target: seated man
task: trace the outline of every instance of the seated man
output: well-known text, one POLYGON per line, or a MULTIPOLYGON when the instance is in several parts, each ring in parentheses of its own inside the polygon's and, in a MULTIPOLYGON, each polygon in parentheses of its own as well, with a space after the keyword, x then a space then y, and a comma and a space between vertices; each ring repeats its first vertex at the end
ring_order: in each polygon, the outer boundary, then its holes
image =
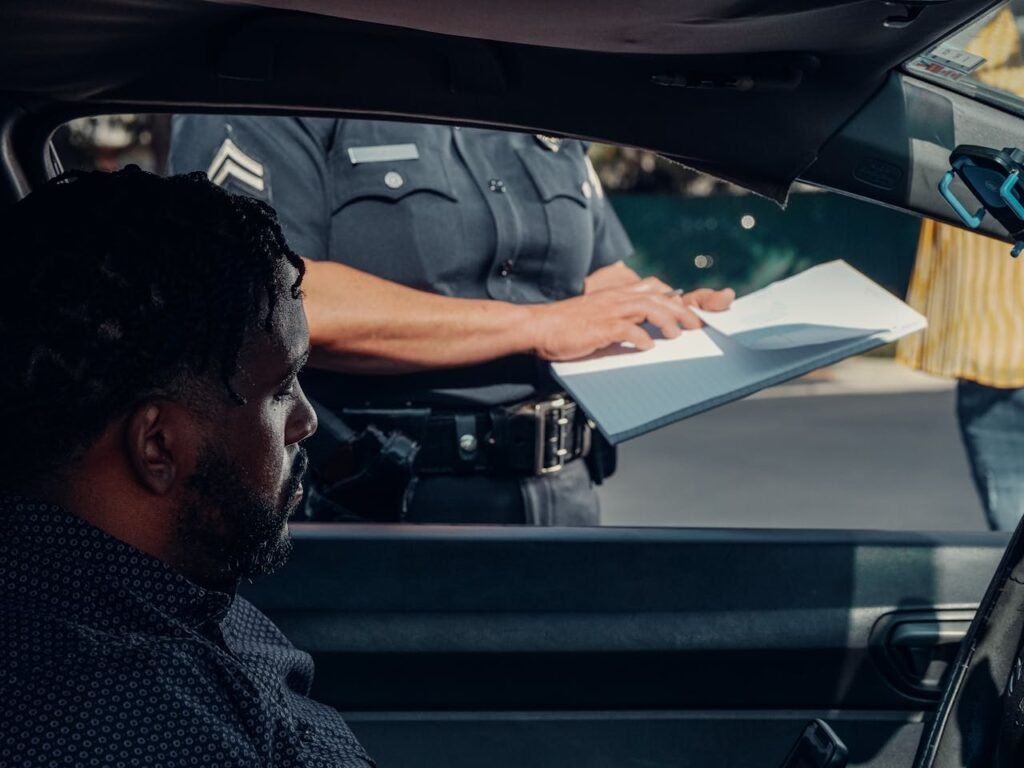
POLYGON ((272 209, 252 199, 227 194, 196 174, 165 179, 131 169, 114 174, 69 175, 32 194, 3 216, 4 278, 0 287, 0 602, 0 766, 70 765, 363 766, 373 765, 337 712, 308 698, 313 665, 260 612, 234 593, 238 582, 271 571, 289 554, 287 518, 300 501, 305 455, 300 445, 316 428, 316 419, 296 380, 310 344, 299 290, 304 264, 286 245, 272 209))

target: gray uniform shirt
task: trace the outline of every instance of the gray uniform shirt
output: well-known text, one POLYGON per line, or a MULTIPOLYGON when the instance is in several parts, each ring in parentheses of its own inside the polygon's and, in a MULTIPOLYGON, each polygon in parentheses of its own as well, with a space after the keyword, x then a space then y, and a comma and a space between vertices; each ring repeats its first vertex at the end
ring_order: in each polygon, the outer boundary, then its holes
MULTIPOLYGON (((189 115, 173 119, 171 172, 202 170, 228 190, 257 196, 275 206, 290 244, 304 258, 336 261, 403 285, 448 296, 528 303, 551 302, 581 294, 587 274, 632 255, 631 243, 602 191, 580 141, 554 141, 532 135, 434 125, 331 119, 189 115)), ((313 399, 334 409, 372 405, 513 402, 548 387, 547 366, 524 355, 470 367, 395 377, 350 376, 310 370, 302 379, 313 399)))

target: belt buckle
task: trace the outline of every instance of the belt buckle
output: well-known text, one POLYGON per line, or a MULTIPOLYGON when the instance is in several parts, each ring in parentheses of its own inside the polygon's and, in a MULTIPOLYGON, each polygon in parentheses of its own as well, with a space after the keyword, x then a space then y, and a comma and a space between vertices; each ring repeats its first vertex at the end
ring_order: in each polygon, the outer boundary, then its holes
POLYGON ((535 474, 539 476, 560 472, 565 465, 568 452, 568 438, 574 424, 577 404, 563 396, 558 396, 551 399, 534 404, 534 414, 536 421, 535 474))

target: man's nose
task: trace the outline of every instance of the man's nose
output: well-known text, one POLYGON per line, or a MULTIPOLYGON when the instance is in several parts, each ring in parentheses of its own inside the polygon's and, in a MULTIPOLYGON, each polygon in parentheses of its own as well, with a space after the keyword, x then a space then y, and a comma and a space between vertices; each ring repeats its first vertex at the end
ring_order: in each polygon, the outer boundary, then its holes
POLYGON ((318 419, 315 411, 298 383, 295 384, 298 389, 295 409, 289 423, 289 433, 286 437, 287 444, 300 443, 313 435, 318 427, 318 419))

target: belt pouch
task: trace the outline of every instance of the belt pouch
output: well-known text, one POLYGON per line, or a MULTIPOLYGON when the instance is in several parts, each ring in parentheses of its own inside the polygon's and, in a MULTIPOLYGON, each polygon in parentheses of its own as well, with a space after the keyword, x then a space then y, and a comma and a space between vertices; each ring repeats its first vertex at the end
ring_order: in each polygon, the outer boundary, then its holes
POLYGON ((602 484, 604 480, 613 475, 617 468, 617 448, 609 442, 599 430, 594 428, 591 433, 591 446, 589 454, 585 457, 585 461, 592 480, 597 485, 602 484))

